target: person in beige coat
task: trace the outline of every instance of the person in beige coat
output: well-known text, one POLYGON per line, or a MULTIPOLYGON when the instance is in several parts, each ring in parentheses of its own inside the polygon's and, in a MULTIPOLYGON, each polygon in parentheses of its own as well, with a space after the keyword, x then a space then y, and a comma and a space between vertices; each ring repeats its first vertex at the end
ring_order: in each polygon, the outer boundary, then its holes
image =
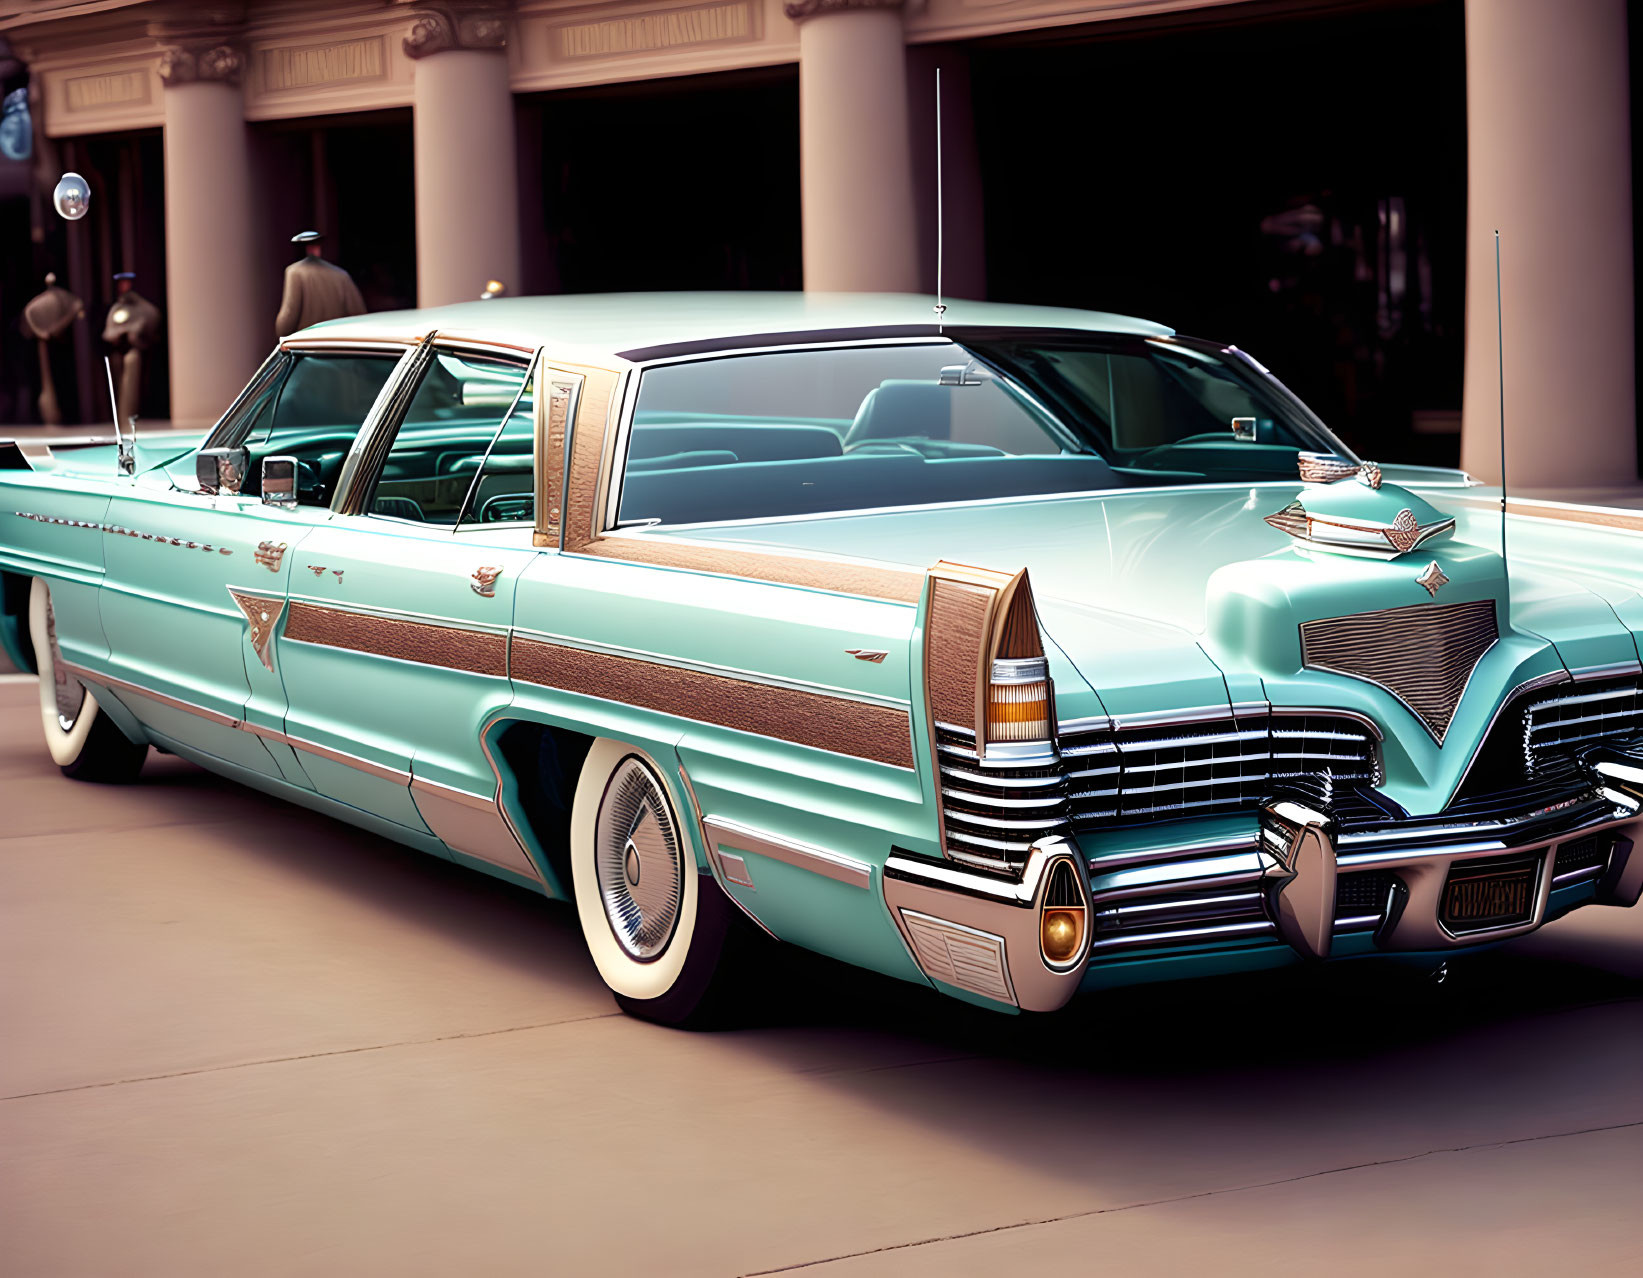
POLYGON ((282 302, 275 322, 276 336, 283 338, 298 330, 321 321, 363 313, 366 309, 359 290, 346 270, 324 260, 320 255, 320 233, 306 230, 293 237, 292 242, 304 246, 304 256, 285 269, 282 302))

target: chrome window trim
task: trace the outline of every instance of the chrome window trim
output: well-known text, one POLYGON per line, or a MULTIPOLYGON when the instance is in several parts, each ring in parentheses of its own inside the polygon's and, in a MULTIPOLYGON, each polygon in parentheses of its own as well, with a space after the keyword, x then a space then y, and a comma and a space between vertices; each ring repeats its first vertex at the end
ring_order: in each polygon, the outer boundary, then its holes
POLYGON ((1219 490, 1247 492, 1272 488, 1294 491, 1302 484, 1296 479, 1149 486, 1144 489, 1126 487, 994 497, 801 514, 665 524, 632 523, 607 530, 634 533, 652 527, 664 528, 670 532, 680 530, 731 528, 931 510, 947 510, 1069 500, 1082 500, 1097 497, 1118 499, 1135 496, 1219 490))
POLYGON ((408 368, 420 347, 419 343, 402 346, 400 357, 378 394, 345 457, 338 477, 337 488, 329 508, 333 514, 346 511, 348 498, 357 482, 362 459, 367 454, 376 435, 381 429, 387 408, 405 377, 408 368))

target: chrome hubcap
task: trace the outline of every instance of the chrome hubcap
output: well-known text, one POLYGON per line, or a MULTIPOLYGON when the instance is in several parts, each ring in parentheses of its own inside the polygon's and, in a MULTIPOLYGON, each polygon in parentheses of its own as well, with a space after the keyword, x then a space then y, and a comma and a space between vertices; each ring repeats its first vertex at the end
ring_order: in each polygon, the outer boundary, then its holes
POLYGON ((85 689, 78 679, 64 670, 55 629, 54 613, 48 598, 46 605, 46 625, 50 649, 58 723, 62 731, 68 732, 73 729, 83 709, 86 693, 85 689))
POLYGON ((652 961, 665 951, 677 926, 683 900, 684 870, 679 837, 660 781, 639 759, 630 756, 617 767, 606 788, 595 829, 595 869, 604 911, 614 936, 627 954, 640 961, 652 961))

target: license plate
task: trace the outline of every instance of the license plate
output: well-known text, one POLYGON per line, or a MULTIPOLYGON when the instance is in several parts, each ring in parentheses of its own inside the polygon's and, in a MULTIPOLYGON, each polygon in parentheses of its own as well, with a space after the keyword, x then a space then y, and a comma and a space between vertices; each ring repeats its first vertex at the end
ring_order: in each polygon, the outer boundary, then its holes
POLYGON ((1538 858, 1507 863, 1497 862, 1457 866, 1451 872, 1445 887, 1440 914, 1442 922, 1453 931, 1475 931, 1507 926, 1528 921, 1532 915, 1538 858))

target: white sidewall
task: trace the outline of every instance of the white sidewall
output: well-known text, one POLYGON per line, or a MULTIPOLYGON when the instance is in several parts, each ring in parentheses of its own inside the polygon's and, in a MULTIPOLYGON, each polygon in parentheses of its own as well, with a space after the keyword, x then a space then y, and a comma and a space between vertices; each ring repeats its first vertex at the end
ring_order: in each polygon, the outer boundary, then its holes
POLYGON ((44 579, 34 577, 31 588, 29 615, 30 633, 39 673, 39 690, 42 724, 48 749, 55 763, 62 767, 72 765, 81 755, 98 712, 98 706, 88 686, 84 706, 72 729, 65 733, 58 721, 55 688, 55 669, 47 622, 49 603, 49 591, 44 579))
POLYGON ((697 911, 699 877, 685 819, 681 815, 691 810, 682 806, 666 771, 643 751, 610 739, 598 739, 590 750, 582 769, 574 800, 570 831, 573 887, 582 932, 601 977, 612 990, 632 999, 653 999, 665 995, 678 980, 693 942, 697 911), (666 950, 651 962, 640 962, 626 953, 614 936, 604 910, 594 863, 594 835, 596 820, 609 779, 621 761, 631 755, 641 759, 662 781, 680 839, 685 871, 683 897, 678 923, 666 950))

